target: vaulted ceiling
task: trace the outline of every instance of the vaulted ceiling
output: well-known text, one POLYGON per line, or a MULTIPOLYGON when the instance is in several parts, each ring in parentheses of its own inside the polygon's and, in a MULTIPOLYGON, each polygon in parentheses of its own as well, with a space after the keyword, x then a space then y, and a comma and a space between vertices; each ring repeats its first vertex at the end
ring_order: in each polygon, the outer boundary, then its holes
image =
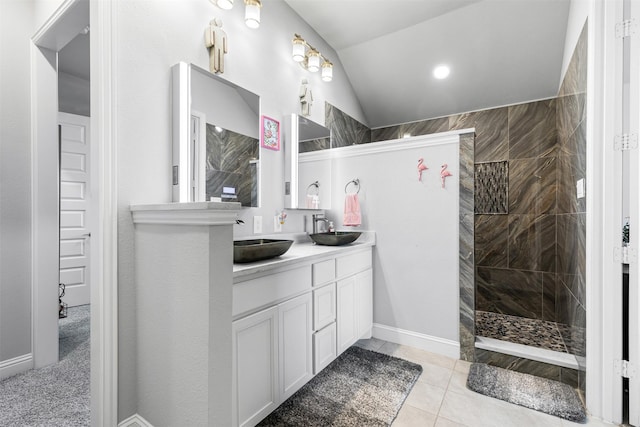
POLYGON ((569 6, 568 0, 284 0, 335 49, 361 104, 369 126, 373 128, 556 96, 560 82, 569 6), (449 77, 442 80, 435 79, 431 71, 438 64, 447 64, 451 70, 449 77))

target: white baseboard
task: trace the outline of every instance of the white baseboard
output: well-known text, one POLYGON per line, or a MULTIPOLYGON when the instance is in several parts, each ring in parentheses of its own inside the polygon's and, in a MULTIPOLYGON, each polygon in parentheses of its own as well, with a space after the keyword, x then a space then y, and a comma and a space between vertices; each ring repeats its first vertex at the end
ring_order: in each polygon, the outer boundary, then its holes
POLYGON ((402 329, 374 323, 373 328, 373 337, 398 344, 405 345, 432 352, 456 359, 460 358, 460 346, 458 342, 428 335, 402 329))
POLYGON ((8 378, 8 377, 24 372, 33 368, 33 358, 31 353, 20 356, 0 362, 0 379, 8 378))
POLYGON ((118 427, 153 427, 151 423, 150 423, 138 414, 134 414, 134 415, 124 420, 118 424, 118 427))

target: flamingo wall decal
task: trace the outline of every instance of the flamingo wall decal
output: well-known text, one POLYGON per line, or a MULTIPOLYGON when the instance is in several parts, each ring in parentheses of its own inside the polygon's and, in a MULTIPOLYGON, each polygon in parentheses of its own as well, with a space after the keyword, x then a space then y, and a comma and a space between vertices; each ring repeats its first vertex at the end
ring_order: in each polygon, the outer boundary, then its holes
POLYGON ((445 178, 453 175, 452 174, 452 173, 447 170, 448 165, 447 164, 443 164, 441 168, 441 172, 440 172, 442 188, 444 189, 445 187, 445 178))
POLYGON ((418 175, 418 180, 422 182, 422 173, 423 171, 428 169, 428 168, 424 163, 424 162, 423 158, 419 158, 418 161, 417 169, 418 175))

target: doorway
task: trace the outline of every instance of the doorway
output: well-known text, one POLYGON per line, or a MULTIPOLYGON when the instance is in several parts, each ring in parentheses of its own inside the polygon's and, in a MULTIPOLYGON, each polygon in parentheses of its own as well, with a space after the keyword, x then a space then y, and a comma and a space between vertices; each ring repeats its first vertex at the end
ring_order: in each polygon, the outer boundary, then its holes
POLYGON ((93 242, 89 276, 92 283, 91 302, 91 424, 97 426, 117 425, 117 230, 115 146, 115 120, 114 116, 115 90, 112 83, 115 70, 114 57, 116 2, 96 0, 60 0, 58 8, 32 37, 31 51, 32 165, 32 347, 35 368, 57 362, 58 356, 58 326, 59 226, 58 221, 51 221, 59 214, 58 163, 50 161, 59 157, 58 138, 58 88, 56 64, 58 52, 90 24, 94 29, 90 42, 92 54, 90 61, 91 77, 90 89, 92 118, 90 122, 93 133, 91 144, 91 171, 94 190, 91 202, 95 214, 90 238, 93 242))

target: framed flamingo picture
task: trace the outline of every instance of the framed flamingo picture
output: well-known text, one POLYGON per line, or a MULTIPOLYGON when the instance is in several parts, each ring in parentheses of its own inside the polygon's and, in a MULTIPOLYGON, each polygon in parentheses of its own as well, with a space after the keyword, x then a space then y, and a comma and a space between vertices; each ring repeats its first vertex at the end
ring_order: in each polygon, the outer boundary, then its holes
POLYGON ((281 150, 280 149, 280 126, 279 122, 271 118, 266 116, 262 116, 261 119, 260 133, 261 139, 261 146, 265 148, 277 151, 281 150))

